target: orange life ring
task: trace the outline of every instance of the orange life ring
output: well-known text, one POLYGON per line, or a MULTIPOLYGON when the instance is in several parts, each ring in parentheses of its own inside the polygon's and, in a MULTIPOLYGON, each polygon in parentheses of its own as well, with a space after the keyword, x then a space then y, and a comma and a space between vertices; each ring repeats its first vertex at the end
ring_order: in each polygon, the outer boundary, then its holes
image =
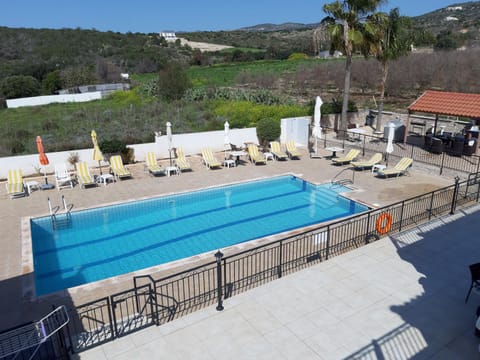
POLYGON ((376 222, 376 231, 380 234, 385 234, 390 231, 392 224, 393 219, 392 218, 391 214, 385 212, 380 215, 376 222))

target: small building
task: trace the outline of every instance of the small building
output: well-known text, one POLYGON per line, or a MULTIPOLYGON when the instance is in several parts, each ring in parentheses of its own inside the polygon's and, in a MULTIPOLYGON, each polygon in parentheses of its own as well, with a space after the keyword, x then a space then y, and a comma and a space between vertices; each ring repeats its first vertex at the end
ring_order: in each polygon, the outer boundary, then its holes
POLYGON ((160 37, 162 37, 167 41, 176 41, 177 39, 175 32, 169 31, 159 32, 160 37))

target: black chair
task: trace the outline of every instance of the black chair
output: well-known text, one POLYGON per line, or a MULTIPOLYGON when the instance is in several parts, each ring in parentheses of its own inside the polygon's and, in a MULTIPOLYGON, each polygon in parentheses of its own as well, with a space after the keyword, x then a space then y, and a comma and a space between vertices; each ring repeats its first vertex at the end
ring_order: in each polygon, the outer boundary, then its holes
POLYGON ((455 138, 455 139, 452 143, 450 150, 450 154, 453 156, 462 156, 462 155, 464 148, 464 140, 463 138, 457 139, 459 138, 455 138))
POLYGON ((477 139, 473 138, 472 139, 465 141, 464 145, 463 154, 467 156, 471 156, 476 152, 477 148, 477 139))
POLYGON ((480 286, 480 263, 477 263, 469 265, 469 268, 471 276, 471 284, 466 297, 465 302, 466 303, 467 303, 472 290, 475 287, 480 286))
POLYGON ((444 144, 442 140, 438 138, 434 137, 431 139, 432 141, 430 149, 430 152, 438 154, 441 154, 444 150, 444 144))

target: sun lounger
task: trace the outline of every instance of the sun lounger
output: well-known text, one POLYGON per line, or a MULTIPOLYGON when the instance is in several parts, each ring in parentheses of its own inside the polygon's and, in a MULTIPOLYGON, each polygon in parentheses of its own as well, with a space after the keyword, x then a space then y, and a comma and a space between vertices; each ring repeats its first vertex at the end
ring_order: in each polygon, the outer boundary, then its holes
POLYGON ((351 164, 355 169, 368 169, 381 162, 382 158, 382 154, 380 153, 375 153, 369 160, 363 161, 352 161, 351 164))
POLYGON ((202 149, 202 155, 203 161, 206 167, 210 169, 220 167, 222 166, 222 163, 217 160, 214 156, 210 148, 206 148, 202 149))
POLYGON ((377 176, 382 177, 396 176, 397 177, 406 174, 408 170, 411 166, 413 162, 413 159, 407 157, 403 157, 393 168, 388 169, 388 168, 382 170, 382 169, 378 170, 377 175, 377 176))
POLYGON ((300 151, 296 148, 295 142, 292 140, 286 142, 286 152, 290 158, 290 159, 294 159, 295 158, 300 159, 301 155, 302 155, 300 151))
POLYGON ((147 152, 145 165, 146 169, 148 169, 149 173, 155 176, 165 174, 165 170, 157 163, 157 160, 154 152, 147 152))
POLYGON ((25 187, 23 182, 23 178, 22 171, 19 169, 15 169, 13 170, 9 170, 8 173, 7 181, 6 186, 7 192, 13 200, 14 197, 25 196, 26 192, 25 191, 25 187))
POLYGON ((360 150, 355 149, 351 149, 344 157, 340 158, 333 158, 332 161, 335 164, 343 165, 348 164, 352 161, 359 155, 360 151, 360 150))
POLYGON ((86 162, 82 161, 84 162, 79 162, 75 164, 76 168, 76 174, 77 180, 81 187, 85 188, 87 186, 96 186, 97 184, 91 175, 88 167, 86 162))
POLYGON ((180 171, 182 171, 191 170, 191 166, 189 162, 187 161, 184 153, 182 148, 178 147, 177 149, 176 147, 176 153, 177 157, 175 160, 175 162, 180 171))
POLYGON ((115 155, 111 157, 110 158, 110 166, 115 178, 118 180, 118 179, 122 179, 132 177, 131 173, 125 168, 122 159, 120 155, 115 155))
POLYGON ((288 155, 282 150, 279 142, 277 141, 272 141, 274 142, 270 142, 270 150, 276 160, 286 160, 288 157, 288 155))
POLYGON ((263 154, 259 152, 257 145, 253 144, 248 144, 248 152, 251 163, 252 161, 255 165, 260 164, 266 164, 266 162, 265 158, 263 154))
POLYGON ((69 188, 67 187, 73 188, 73 182, 65 164, 55 164, 55 176, 56 186, 58 190, 62 189, 63 188, 69 188))

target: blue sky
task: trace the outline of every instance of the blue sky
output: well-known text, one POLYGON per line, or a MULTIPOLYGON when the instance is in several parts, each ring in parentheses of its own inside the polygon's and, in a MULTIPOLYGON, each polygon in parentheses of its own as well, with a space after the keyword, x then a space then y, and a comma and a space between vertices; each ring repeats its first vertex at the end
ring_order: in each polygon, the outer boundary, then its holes
MULTIPOLYGON (((70 28, 93 29, 103 31, 151 33, 164 30, 183 31, 208 31, 231 30, 266 23, 280 24, 285 22, 312 23, 319 22, 325 15, 322 11, 323 5, 332 1, 328 0, 259 0, 255 1, 245 0, 236 1, 218 0, 189 1, 169 0, 164 1, 156 0, 82 0, 78 1, 40 0, 3 0, 0 12, 0 26, 35 28, 70 28)), ((385 11, 398 6, 402 15, 414 16, 423 14, 455 3, 451 0, 391 0, 381 9, 385 11)))

